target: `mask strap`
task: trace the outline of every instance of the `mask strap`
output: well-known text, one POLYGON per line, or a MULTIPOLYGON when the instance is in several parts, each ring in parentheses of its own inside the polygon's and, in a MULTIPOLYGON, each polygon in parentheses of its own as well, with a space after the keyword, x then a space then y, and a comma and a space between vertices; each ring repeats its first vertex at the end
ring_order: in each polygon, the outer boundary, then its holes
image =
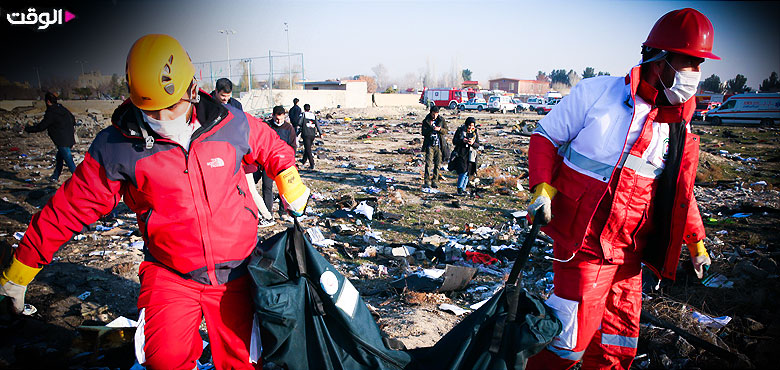
POLYGON ((193 78, 193 79, 189 87, 190 89, 194 83, 195 87, 194 99, 191 95, 190 98, 182 98, 182 100, 187 101, 193 104, 198 104, 200 101, 200 96, 198 92, 199 90, 198 83, 196 78, 193 78))

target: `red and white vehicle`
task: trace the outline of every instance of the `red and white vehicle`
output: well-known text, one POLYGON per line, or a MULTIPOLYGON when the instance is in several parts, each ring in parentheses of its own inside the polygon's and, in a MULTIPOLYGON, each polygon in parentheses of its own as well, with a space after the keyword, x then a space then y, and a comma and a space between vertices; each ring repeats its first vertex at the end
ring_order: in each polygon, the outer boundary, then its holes
POLYGON ((707 112, 706 119, 715 125, 719 125, 723 123, 749 124, 759 124, 767 126, 775 123, 780 122, 780 93, 749 93, 732 96, 717 108, 707 112))
POLYGON ((432 102, 434 106, 447 107, 451 109, 456 109, 457 105, 468 100, 468 94, 466 90, 456 89, 424 89, 419 100, 421 104, 428 105, 432 102))

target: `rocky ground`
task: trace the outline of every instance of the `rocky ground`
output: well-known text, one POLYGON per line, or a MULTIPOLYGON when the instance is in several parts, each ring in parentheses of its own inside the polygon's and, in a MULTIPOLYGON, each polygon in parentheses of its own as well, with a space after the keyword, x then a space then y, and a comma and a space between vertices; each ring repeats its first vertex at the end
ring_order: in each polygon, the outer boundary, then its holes
MULTIPOLYGON (((317 170, 301 172, 314 195, 303 227, 318 229, 330 242, 322 242, 318 248, 358 289, 387 335, 402 340, 407 347, 430 346, 463 318, 439 307, 445 302, 465 309, 491 296, 501 284, 528 229, 520 213, 528 202, 527 175, 528 124, 542 117, 532 113, 500 115, 474 112, 484 146, 478 180, 467 197, 455 197, 455 174, 444 171, 438 194, 421 191, 423 160, 419 123, 426 112, 420 107, 337 110, 319 112, 325 136, 316 142, 317 170), (440 274, 447 264, 476 268, 475 277, 462 289, 446 292, 420 292, 418 286, 395 290, 390 283, 409 275, 440 274), (466 261, 466 251, 483 253, 498 260, 491 264, 466 261), (363 202, 374 210, 371 220, 360 214, 350 218, 347 214, 363 202)), ((721 358, 668 329, 644 322, 634 369, 766 368, 774 365, 773 351, 780 346, 780 318, 778 314, 778 224, 780 220, 778 127, 712 126, 696 122, 693 130, 702 136, 702 151, 695 193, 705 221, 712 266, 706 286, 695 278, 683 253, 676 281, 658 283, 651 273, 645 273, 644 310, 736 355, 737 359, 721 358)), ((143 258, 142 243, 133 213, 122 204, 115 211, 93 224, 64 246, 29 287, 27 298, 39 311, 28 318, 3 316, 0 322, 0 368, 128 368, 133 365, 132 329, 105 331, 104 325, 119 317, 137 319, 135 304, 139 288, 137 269, 143 258)), ((39 110, 0 112, 0 244, 6 258, 33 214, 41 208, 63 182, 52 184, 46 180, 52 170, 53 147, 46 134, 22 134, 21 127, 43 116, 39 110)), ((551 253, 551 240, 543 235, 536 243, 522 280, 526 288, 544 299, 552 289, 551 263, 542 257, 551 253)), ((77 164, 96 133, 108 124, 109 112, 78 113, 80 142, 74 149, 77 164)), ((452 134, 467 114, 444 113, 452 134)), ((263 239, 290 225, 280 221, 275 227, 257 231, 263 239)), ((201 334, 208 340, 205 324, 201 334)), ((208 349, 201 360, 208 362, 208 349)))

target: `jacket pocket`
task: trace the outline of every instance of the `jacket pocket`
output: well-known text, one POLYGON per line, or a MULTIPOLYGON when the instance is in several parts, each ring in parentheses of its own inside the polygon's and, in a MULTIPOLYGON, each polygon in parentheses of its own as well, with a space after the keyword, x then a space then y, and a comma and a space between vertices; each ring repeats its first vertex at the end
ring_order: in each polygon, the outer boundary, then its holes
POLYGON ((562 325, 562 329, 559 335, 550 343, 556 347, 569 350, 573 350, 577 344, 577 339, 578 325, 577 318, 579 302, 569 300, 558 297, 553 293, 545 302, 555 313, 562 325))
POLYGON ((264 352, 267 348, 269 353, 273 353, 286 343, 297 328, 300 306, 303 302, 302 287, 300 282, 287 282, 272 286, 258 286, 254 294, 255 312, 258 319, 264 352))

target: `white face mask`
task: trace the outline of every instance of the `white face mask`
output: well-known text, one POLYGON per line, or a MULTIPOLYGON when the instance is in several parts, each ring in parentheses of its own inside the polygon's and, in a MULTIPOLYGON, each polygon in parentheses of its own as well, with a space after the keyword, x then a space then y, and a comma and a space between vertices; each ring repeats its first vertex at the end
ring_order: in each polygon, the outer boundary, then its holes
POLYGON ((701 75, 701 71, 677 71, 669 62, 665 60, 668 65, 676 72, 675 74, 674 81, 671 87, 667 87, 659 77, 661 83, 665 88, 664 93, 669 101, 672 105, 678 105, 682 104, 695 95, 701 75))
POLYGON ((142 111, 144 119, 156 133, 163 137, 176 142, 188 148, 188 146, 194 127, 189 122, 187 118, 187 113, 191 110, 188 108, 182 115, 170 120, 159 120, 151 117, 142 111))

